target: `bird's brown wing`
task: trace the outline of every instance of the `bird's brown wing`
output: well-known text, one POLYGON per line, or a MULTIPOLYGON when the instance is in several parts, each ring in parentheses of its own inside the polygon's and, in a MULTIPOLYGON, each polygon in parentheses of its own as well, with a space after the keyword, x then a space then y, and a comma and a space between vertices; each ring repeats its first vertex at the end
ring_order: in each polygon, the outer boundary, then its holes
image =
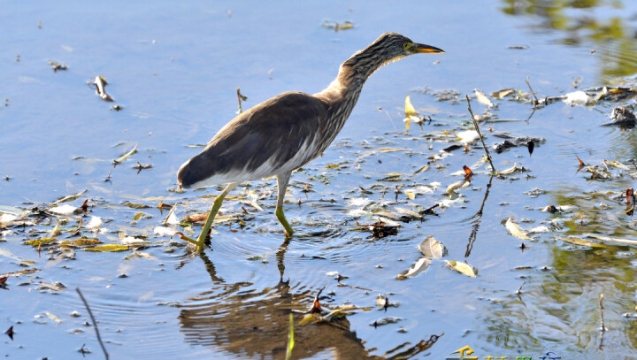
POLYGON ((315 150, 312 154, 312 143, 321 132, 320 126, 324 126, 327 113, 325 105, 318 99, 308 94, 299 92, 286 92, 262 103, 237 116, 217 133, 202 152, 191 159, 181 167, 178 173, 178 181, 183 186, 189 186, 205 180, 207 184, 216 184, 254 180, 280 173, 283 167, 288 171, 301 166, 318 155, 315 150))

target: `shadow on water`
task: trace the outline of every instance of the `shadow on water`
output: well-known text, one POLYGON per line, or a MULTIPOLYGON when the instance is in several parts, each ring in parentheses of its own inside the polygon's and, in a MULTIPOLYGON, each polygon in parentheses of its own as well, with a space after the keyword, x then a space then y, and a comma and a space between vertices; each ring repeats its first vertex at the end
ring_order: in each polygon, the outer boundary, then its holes
MULTIPOLYGON (((215 352, 226 352, 239 356, 281 359, 285 357, 288 342, 289 316, 292 310, 296 310, 294 336, 295 341, 294 352, 295 356, 304 358, 317 356, 334 358, 355 359, 402 359, 416 355, 431 348, 440 336, 434 335, 415 344, 403 343, 388 351, 382 356, 371 355, 364 342, 350 328, 350 322, 345 317, 316 324, 298 325, 303 318, 302 312, 308 310, 312 303, 315 290, 300 283, 290 286, 290 280, 283 281, 284 257, 289 240, 285 240, 277 254, 278 267, 281 271, 281 279, 276 285, 269 287, 256 286, 248 281, 225 285, 217 275, 214 266, 204 252, 200 256, 214 284, 212 289, 189 299, 184 304, 179 306, 180 312, 178 319, 186 342, 193 345, 209 347, 215 352)), ((329 295, 318 298, 324 305, 333 301, 329 295)))

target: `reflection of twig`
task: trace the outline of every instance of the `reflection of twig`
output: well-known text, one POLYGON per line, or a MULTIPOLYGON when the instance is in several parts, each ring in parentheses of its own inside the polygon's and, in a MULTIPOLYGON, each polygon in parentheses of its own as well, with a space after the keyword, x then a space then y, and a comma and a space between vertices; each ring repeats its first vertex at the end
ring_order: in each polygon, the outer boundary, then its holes
POLYGON ((407 359, 411 358, 420 353, 432 347, 438 340, 438 339, 444 335, 444 332, 439 335, 431 335, 428 340, 422 340, 418 343, 412 347, 408 348, 408 349, 393 355, 389 355, 394 351, 398 350, 408 344, 402 344, 395 348, 388 351, 383 356, 388 359, 407 359))
POLYGON ((599 348, 601 351, 603 347, 604 335, 604 334, 606 330, 604 320, 603 308, 604 309, 603 305, 603 301, 604 297, 603 293, 600 293, 599 299, 598 302, 598 306, 600 310, 601 327, 600 332, 601 330, 601 335, 599 348))
POLYGON ((214 265, 210 260, 205 254, 203 251, 199 253, 200 258, 203 260, 206 270, 209 274, 213 282, 219 282, 223 283, 224 281, 222 278, 218 277, 216 273, 216 269, 214 265))
POLYGON ((476 239, 479 228, 481 221, 479 220, 473 225, 472 229, 467 246, 465 254, 465 258, 469 257, 472 250, 473 245, 476 239))
POLYGON ((481 218, 483 214, 483 210, 485 205, 492 185, 493 175, 491 175, 488 184, 487 183, 485 194, 481 205, 479 209, 473 217, 477 219, 476 223, 473 225, 472 229, 467 246, 465 254, 465 258, 469 257, 472 250, 473 245, 476 239, 479 228, 481 222, 481 218))
POLYGON ((489 180, 489 181, 486 187, 485 195, 483 199, 482 203, 479 209, 475 215, 473 216, 476 217, 480 217, 482 216, 484 207, 490 191, 490 189, 492 185, 492 181, 494 176, 492 175, 489 180))
POLYGON ((534 106, 530 115, 529 116, 529 117, 524 121, 528 124, 531 118, 534 114, 536 110, 536 107, 534 106))
POLYGON ((480 139, 486 154, 488 160, 492 168, 493 173, 497 173, 497 172, 492 162, 492 160, 490 154, 481 134, 478 124, 472 111, 470 100, 468 96, 469 95, 465 95, 467 103, 468 103, 468 110, 471 116, 472 121, 474 125, 480 139))
POLYGON ((109 355, 101 339, 101 337, 98 328, 97 323, 87 302, 80 290, 79 288, 76 288, 76 290, 84 304, 88 312, 94 327, 98 341, 104 353, 105 357, 107 360, 109 359, 109 355))

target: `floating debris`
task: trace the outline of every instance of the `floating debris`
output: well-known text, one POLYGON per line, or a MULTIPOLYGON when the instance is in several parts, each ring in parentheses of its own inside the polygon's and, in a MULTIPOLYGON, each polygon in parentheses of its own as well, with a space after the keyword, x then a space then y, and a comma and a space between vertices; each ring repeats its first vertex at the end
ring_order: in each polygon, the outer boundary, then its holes
POLYGON ((104 100, 109 102, 113 102, 114 101, 112 97, 106 93, 105 88, 108 83, 104 77, 100 75, 99 75, 94 78, 93 83, 95 86, 95 90, 97 95, 104 100))
POLYGON ((452 269, 460 273, 473 278, 477 277, 478 271, 476 268, 468 264, 468 263, 449 260, 445 260, 446 265, 452 269))
POLYGON ((619 126, 627 129, 634 128, 637 123, 637 119, 633 113, 625 107, 621 106, 622 107, 615 107, 611 114, 611 122, 605 123, 601 126, 619 126))
POLYGON ((137 152, 138 144, 135 144, 135 145, 132 150, 131 150, 113 161, 114 165, 115 166, 123 162, 128 158, 137 152))
POLYGON ((440 242, 436 240, 433 236, 428 236, 422 243, 418 245, 419 251, 426 257, 432 259, 437 259, 441 258, 447 254, 447 250, 445 246, 440 242))
POLYGON ((345 21, 341 23, 337 22, 333 22, 328 20, 325 20, 322 25, 324 27, 330 29, 334 29, 335 33, 336 32, 343 30, 353 29, 354 28, 354 24, 350 21, 345 21))
POLYGON ((514 222, 512 218, 508 218, 505 224, 505 227, 510 234, 515 237, 521 240, 533 241, 534 239, 530 238, 527 234, 527 232, 522 229, 518 224, 514 222))
POLYGON ((61 64, 56 61, 52 60, 50 60, 48 61, 54 72, 56 72, 59 70, 67 70, 67 66, 65 64, 61 64))

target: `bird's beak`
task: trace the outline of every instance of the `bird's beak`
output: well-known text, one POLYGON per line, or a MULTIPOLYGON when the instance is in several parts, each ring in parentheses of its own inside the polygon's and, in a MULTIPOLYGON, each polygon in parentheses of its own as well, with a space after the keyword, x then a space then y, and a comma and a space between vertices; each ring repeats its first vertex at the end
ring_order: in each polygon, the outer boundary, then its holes
POLYGON ((415 46, 415 53, 445 53, 445 51, 441 49, 429 45, 421 44, 414 44, 415 46))

